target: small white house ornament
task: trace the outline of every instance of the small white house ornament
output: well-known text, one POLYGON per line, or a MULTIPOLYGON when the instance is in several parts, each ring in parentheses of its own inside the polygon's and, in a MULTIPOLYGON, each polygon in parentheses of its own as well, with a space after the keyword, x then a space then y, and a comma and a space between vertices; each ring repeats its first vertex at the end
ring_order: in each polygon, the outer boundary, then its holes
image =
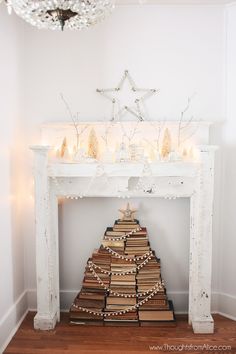
POLYGON ((130 156, 131 161, 137 161, 135 162, 142 161, 144 158, 144 148, 141 146, 137 144, 132 144, 129 146, 130 156))
POLYGON ((120 146, 117 152, 116 159, 117 162, 126 162, 130 160, 130 155, 126 147, 125 143, 122 142, 120 145, 120 146))

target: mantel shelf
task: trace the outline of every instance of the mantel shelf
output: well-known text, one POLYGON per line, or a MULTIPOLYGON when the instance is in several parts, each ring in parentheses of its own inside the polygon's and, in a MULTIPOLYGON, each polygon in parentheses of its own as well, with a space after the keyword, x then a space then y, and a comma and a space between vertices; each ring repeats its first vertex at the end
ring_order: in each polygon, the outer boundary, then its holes
MULTIPOLYGON (((110 177, 138 177, 143 176, 144 163, 119 163, 103 164, 101 165, 97 163, 90 164, 76 163, 48 163, 48 177, 88 177, 95 176, 97 169, 101 166, 102 170, 110 177)), ((151 176, 172 176, 181 177, 179 176, 194 177, 199 169, 200 163, 198 162, 185 162, 181 161, 179 162, 166 162, 150 163, 149 165, 151 172, 151 176)))

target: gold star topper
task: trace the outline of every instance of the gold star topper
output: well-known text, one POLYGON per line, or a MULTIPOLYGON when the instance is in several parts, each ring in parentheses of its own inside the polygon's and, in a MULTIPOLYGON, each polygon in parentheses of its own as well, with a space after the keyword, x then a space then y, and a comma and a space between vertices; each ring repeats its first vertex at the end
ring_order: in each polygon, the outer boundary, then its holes
POLYGON ((136 213, 137 209, 131 209, 129 203, 127 203, 126 209, 119 209, 119 210, 122 214, 122 218, 119 220, 126 221, 134 221, 134 214, 136 213))

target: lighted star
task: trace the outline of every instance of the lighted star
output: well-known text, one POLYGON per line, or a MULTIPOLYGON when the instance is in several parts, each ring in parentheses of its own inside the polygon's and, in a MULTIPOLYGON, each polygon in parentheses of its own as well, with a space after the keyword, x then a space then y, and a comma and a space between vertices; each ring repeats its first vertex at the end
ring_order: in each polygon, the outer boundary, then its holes
POLYGON ((127 69, 123 75, 117 87, 108 89, 97 89, 96 91, 112 102, 112 115, 111 120, 120 120, 125 114, 129 113, 135 116, 138 120, 143 121, 145 117, 144 108, 144 102, 149 98, 158 92, 160 90, 154 89, 148 89, 138 88, 129 73, 127 69), (114 94, 115 93, 121 92, 124 86, 125 81, 127 81, 130 87, 131 92, 136 94, 132 105, 123 104, 114 94))
POLYGON ((122 218, 119 220, 126 221, 134 221, 134 214, 136 213, 137 209, 131 209, 129 203, 127 203, 126 209, 119 209, 119 210, 122 214, 122 218))

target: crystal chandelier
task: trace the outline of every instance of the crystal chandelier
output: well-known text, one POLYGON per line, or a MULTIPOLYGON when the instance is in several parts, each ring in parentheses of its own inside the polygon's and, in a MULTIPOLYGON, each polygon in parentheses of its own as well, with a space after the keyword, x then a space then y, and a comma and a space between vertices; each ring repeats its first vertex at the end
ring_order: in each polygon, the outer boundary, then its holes
POLYGON ((111 12, 114 7, 114 0, 7 0, 7 7, 12 7, 17 14, 30 24, 40 28, 56 30, 65 28, 79 30, 83 29, 95 24, 104 19, 105 16, 111 12))

